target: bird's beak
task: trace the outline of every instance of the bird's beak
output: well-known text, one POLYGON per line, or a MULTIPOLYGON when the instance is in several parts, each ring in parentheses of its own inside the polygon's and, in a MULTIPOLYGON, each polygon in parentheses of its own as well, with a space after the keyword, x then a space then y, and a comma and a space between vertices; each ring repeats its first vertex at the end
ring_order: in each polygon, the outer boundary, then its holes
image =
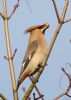
POLYGON ((45 34, 46 29, 50 28, 49 27, 49 25, 50 24, 46 23, 42 26, 44 26, 42 30, 43 34, 45 34))
POLYGON ((44 25, 46 29, 49 28, 49 24, 47 23, 45 24, 44 25))

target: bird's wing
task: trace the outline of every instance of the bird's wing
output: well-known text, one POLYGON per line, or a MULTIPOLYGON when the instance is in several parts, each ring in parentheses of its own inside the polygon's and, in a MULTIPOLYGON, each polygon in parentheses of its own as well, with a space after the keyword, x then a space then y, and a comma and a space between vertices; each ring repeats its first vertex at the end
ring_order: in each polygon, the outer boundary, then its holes
POLYGON ((29 45, 26 52, 22 63, 24 63, 24 65, 21 69, 19 77, 20 77, 22 73, 25 69, 30 61, 34 55, 34 54, 36 51, 38 47, 38 43, 36 39, 35 41, 34 41, 31 43, 29 45), (28 57, 31 56, 30 58, 28 57))
POLYGON ((26 61, 27 61, 28 58, 30 58, 30 60, 32 56, 37 49, 38 47, 38 43, 36 39, 35 41, 34 41, 28 45, 28 47, 23 60, 22 64, 26 61))

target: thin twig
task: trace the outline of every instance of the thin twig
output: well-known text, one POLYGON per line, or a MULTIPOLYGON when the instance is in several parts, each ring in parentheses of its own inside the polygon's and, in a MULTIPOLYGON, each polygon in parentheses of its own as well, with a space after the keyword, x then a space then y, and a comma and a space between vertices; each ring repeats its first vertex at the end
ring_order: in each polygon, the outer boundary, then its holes
POLYGON ((64 21, 64 23, 66 23, 70 21, 71 21, 71 18, 64 21))
MULTIPOLYGON (((68 64, 71 69, 71 65, 68 61, 68 63, 66 63, 66 69, 69 67, 67 66, 68 64)), ((60 78, 59 85, 61 87, 60 83, 63 75, 66 74, 64 73, 62 74, 60 78)), ((63 68, 62 70, 64 70, 63 68)))
POLYGON ((71 83, 71 75, 70 75, 66 72, 64 68, 62 68, 62 71, 65 73, 71 83))
POLYGON ((17 50, 16 48, 13 54, 13 58, 12 56, 13 60, 16 54, 17 50))
POLYGON ((69 97, 71 97, 68 93, 71 87, 71 75, 70 75, 66 72, 64 68, 62 68, 62 70, 67 77, 68 77, 69 81, 69 85, 67 89, 66 88, 65 92, 56 97, 54 100, 58 100, 60 98, 65 95, 69 97))
POLYGON ((5 55, 4 58, 4 59, 8 61, 8 59, 5 55))
POLYGON ((70 0, 65 0, 65 4, 64 8, 62 12, 61 18, 62 24, 64 21, 64 20, 66 13, 68 7, 69 1, 70 0))
POLYGON ((71 87, 71 75, 66 72, 64 68, 62 68, 62 70, 67 77, 68 77, 69 81, 69 85, 67 89, 66 90, 66 95, 67 95, 71 87))
POLYGON ((4 20, 4 17, 2 13, 0 11, 0 15, 4 20))
POLYGON ((59 99, 65 95, 68 96, 69 88, 70 90, 70 85, 69 85, 65 92, 62 93, 53 100, 58 100, 59 99))
POLYGON ((9 20, 14 14, 16 10, 19 6, 19 0, 15 6, 14 4, 14 8, 11 13, 8 17, 9 20))
POLYGON ((54 99, 55 100, 57 100, 66 94, 66 92, 65 92, 61 94, 54 99))
POLYGON ((0 92, 0 96, 3 100, 7 100, 5 96, 1 93, 0 92))
POLYGON ((52 0, 53 2, 54 7, 57 18, 59 23, 60 23, 60 19, 57 7, 55 1, 56 0, 52 0))

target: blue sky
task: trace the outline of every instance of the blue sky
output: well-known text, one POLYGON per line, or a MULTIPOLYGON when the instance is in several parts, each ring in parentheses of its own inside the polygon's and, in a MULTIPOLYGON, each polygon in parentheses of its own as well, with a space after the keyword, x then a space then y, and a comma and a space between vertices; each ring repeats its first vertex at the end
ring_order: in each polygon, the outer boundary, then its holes
MULTIPOLYGON (((14 59, 14 66, 16 78, 17 81, 20 72, 22 60, 24 56, 27 46, 29 35, 30 34, 24 34, 25 29, 29 27, 34 25, 48 23, 50 24, 50 28, 46 31, 46 39, 48 43, 49 44, 52 38, 53 34, 54 33, 58 23, 57 20, 54 9, 53 5, 52 0, 26 0, 28 1, 29 1, 32 12, 32 14, 29 9, 29 5, 25 2, 27 1, 25 0, 20 0, 20 5, 16 12, 15 13, 9 21, 9 29, 11 44, 12 53, 13 53, 15 48, 18 50, 14 59)), ((71 38, 71 22, 69 22, 63 25, 57 38, 48 60, 48 66, 46 66, 42 75, 41 76, 37 85, 38 86, 40 91, 45 95, 45 100, 53 100, 54 96, 55 97, 64 91, 68 85, 68 79, 64 76, 61 81, 61 89, 59 86, 59 81, 60 77, 62 74, 61 67, 66 67, 66 63, 68 62, 71 63, 71 45, 69 41, 71 38)), ((0 16, 0 92, 1 92, 6 96, 8 100, 13 100, 12 87, 11 83, 10 72, 8 63, 4 58, 5 54, 7 57, 6 45, 5 41, 4 24, 2 19, 0 16)), ((27 88, 30 84, 30 80, 27 78, 20 87, 19 90, 19 100, 21 100, 24 94, 22 90, 22 88, 23 86, 27 88)), ((18 0, 6 0, 7 3, 8 15, 10 14, 12 10, 14 5, 17 1, 18 0)), ((65 0, 61 0, 61 3, 60 0, 56 0, 56 3, 58 7, 59 15, 61 15, 62 10, 64 6, 65 0)), ((69 0, 70 1, 68 9, 66 14, 66 18, 71 18, 71 1, 69 0)), ((71 100, 65 96, 59 100, 71 100)), ((0 11, 2 11, 2 0, 0 0, 0 11)), ((68 67, 67 71, 70 73, 71 73, 71 69, 68 67)), ((33 100, 33 98, 31 99, 33 100)), ((35 89, 34 90, 35 92, 35 89)), ((32 94, 31 95, 32 97, 32 94)))

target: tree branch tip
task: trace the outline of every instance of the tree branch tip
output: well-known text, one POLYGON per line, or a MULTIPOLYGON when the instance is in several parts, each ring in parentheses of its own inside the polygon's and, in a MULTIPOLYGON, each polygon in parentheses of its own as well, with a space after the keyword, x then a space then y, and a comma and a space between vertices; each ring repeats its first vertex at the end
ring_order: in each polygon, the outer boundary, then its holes
POLYGON ((4 20, 4 17, 2 13, 0 11, 0 15, 4 20))
POLYGON ((17 47, 15 50, 16 53, 17 49, 17 47))
POLYGON ((8 59, 5 55, 4 58, 5 60, 9 60, 8 59))
POLYGON ((14 54, 12 55, 15 55, 17 51, 17 47, 14 51, 14 54))
POLYGON ((61 68, 64 73, 65 69, 63 68, 61 68))
POLYGON ((64 68, 62 68, 62 70, 69 79, 70 75, 66 72, 64 68))
POLYGON ((52 0, 54 7, 57 19, 58 19, 58 23, 62 22, 60 20, 60 19, 58 11, 56 4, 57 3, 53 0, 52 0))
POLYGON ((18 3, 14 5, 14 12, 19 6, 19 2, 16 2, 18 3))
POLYGON ((12 59, 14 59, 15 56, 17 51, 17 47, 14 51, 12 59))
POLYGON ((19 7, 19 0, 18 1, 16 4, 15 4, 13 9, 11 13, 8 18, 9 19, 12 17, 18 7, 19 7))

